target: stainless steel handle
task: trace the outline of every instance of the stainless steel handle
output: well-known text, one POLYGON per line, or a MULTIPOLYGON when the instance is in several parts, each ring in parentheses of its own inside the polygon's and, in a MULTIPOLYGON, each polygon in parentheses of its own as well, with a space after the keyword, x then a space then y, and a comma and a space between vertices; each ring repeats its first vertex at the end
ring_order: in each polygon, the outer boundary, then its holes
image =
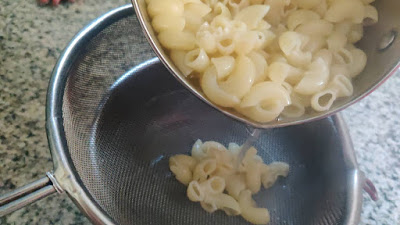
POLYGON ((19 209, 39 200, 52 194, 56 192, 62 192, 62 189, 58 186, 52 173, 48 172, 47 176, 29 184, 19 188, 11 192, 4 195, 0 196, 0 217, 4 216, 19 209))

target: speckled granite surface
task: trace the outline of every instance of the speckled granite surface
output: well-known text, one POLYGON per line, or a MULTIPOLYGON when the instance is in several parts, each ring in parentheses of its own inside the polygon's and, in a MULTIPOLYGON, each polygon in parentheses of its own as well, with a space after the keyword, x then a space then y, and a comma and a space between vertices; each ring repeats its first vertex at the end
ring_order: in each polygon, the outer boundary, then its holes
MULTIPOLYGON (((112 8, 128 3, 128 0, 110 0, 104 1, 86 0, 80 4, 67 4, 56 8, 38 7, 34 0, 1 0, 0 5, 0 194, 12 189, 42 177, 45 172, 52 169, 52 165, 44 127, 46 91, 52 68, 61 52, 73 35, 91 20, 112 8)), ((361 102, 346 110, 344 115, 349 126, 361 168, 376 185, 380 193, 380 200, 374 203, 365 195, 362 217, 362 224, 381 225, 400 225, 400 90, 400 75, 395 75, 379 89, 361 102)), ((88 220, 82 215, 65 194, 51 196, 32 205, 0 219, 0 224, 89 224, 88 220)))

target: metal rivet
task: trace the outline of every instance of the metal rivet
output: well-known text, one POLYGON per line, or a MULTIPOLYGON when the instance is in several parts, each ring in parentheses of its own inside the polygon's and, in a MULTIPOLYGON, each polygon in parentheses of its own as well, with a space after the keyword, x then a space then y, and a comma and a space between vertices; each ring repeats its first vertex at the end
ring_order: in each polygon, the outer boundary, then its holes
POLYGON ((381 40, 379 44, 378 49, 379 51, 383 51, 389 48, 394 41, 397 35, 397 32, 395 30, 391 30, 391 31, 384 35, 381 40))

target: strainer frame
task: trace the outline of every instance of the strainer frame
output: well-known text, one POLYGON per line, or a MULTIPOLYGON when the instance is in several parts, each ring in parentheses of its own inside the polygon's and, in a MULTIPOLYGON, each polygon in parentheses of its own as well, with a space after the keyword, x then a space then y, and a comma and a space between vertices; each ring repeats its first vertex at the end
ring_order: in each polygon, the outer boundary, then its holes
MULTIPOLYGON (((47 177, 31 184, 16 190, 10 194, 0 197, 0 217, 33 202, 56 192, 61 193, 66 192, 73 201, 90 220, 95 224, 116 224, 97 203, 83 184, 73 165, 72 159, 68 155, 68 149, 63 126, 62 105, 65 86, 68 76, 68 71, 79 48, 83 45, 105 27, 113 22, 130 15, 134 12, 132 5, 129 4, 115 9, 105 14, 92 22, 76 35, 68 45, 60 57, 55 67, 49 84, 47 97, 46 114, 46 128, 50 150, 52 156, 54 167, 54 172, 47 173, 47 177), (12 204, 10 209, 8 203, 12 204)), ((347 179, 347 196, 345 225, 353 225, 359 223, 362 203, 362 191, 365 177, 358 167, 352 143, 345 123, 342 117, 338 114, 332 116, 332 120, 342 142, 343 149, 342 149, 345 160, 345 166, 349 171, 347 179)), ((140 65, 150 65, 159 61, 155 58, 140 65)))

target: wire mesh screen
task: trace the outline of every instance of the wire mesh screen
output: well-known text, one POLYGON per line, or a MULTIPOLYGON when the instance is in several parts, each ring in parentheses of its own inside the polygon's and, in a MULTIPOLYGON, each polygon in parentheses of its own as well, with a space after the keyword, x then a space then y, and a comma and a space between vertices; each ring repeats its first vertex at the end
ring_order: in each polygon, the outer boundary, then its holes
MULTIPOLYGON (((168 157, 178 153, 188 153, 196 139, 219 141, 226 145, 230 142, 243 143, 249 135, 244 125, 226 117, 199 100, 182 87, 156 59, 134 67, 154 56, 132 11, 132 15, 122 16, 117 20, 104 22, 105 26, 89 41, 83 47, 70 68, 63 99, 63 119, 69 154, 75 167, 76 173, 91 196, 117 224, 248 224, 240 217, 228 217, 222 211, 211 214, 204 211, 199 204, 187 200, 185 187, 175 180, 168 168, 168 157)), ((281 179, 270 189, 262 191, 254 197, 260 207, 267 207, 271 214, 271 224, 322 225, 342 224, 345 216, 346 208, 346 171, 340 138, 332 119, 328 118, 323 120, 304 125, 263 131, 255 146, 259 149, 259 153, 266 162, 281 161, 289 163, 291 167, 289 175, 286 179, 281 179)))

